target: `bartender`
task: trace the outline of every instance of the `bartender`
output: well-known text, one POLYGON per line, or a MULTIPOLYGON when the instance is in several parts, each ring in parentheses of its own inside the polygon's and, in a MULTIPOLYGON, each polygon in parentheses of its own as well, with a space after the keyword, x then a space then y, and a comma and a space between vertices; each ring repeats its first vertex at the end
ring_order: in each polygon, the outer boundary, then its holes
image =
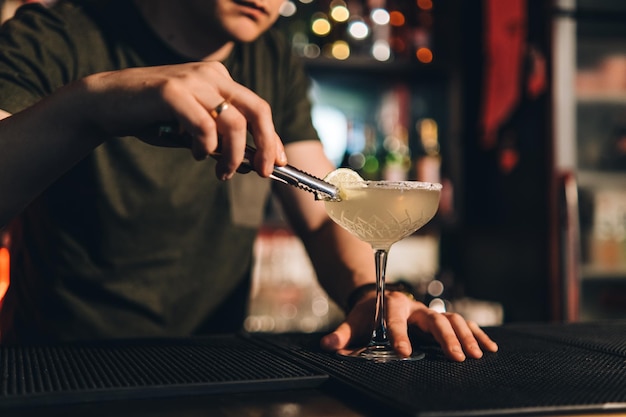
MULTIPOLYGON (((268 178, 274 166, 288 163, 320 177, 333 170, 311 123, 307 78, 285 39, 272 28, 284 0, 62 0, 49 7, 38 4, 23 5, 3 27, 0 36, 0 225, 10 233, 12 254, 11 283, 0 316, 3 343, 129 337, 184 336, 241 330, 250 277, 252 247, 269 193, 274 190, 291 225, 306 246, 322 286, 345 311, 346 321, 320 341, 326 350, 337 350, 370 337, 375 291, 362 291, 375 281, 371 249, 328 219, 322 204, 300 189, 272 186, 268 178), (243 158, 246 142, 257 148, 253 163, 257 175, 234 175, 243 158), (158 135, 158 126, 174 126, 174 139, 158 135), (206 157, 220 149, 219 161, 206 157)), ((454 313, 437 313, 401 292, 388 294, 387 322, 395 350, 408 357, 412 350, 407 328, 412 325, 433 336, 450 359, 480 358, 484 351, 495 352, 498 346, 475 324, 454 313)))

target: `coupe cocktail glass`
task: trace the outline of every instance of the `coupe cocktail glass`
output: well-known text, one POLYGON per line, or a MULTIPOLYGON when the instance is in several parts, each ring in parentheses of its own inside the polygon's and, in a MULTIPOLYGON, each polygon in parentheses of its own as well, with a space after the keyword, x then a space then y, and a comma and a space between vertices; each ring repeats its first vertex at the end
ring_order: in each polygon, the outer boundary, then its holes
POLYGON ((403 357, 395 352, 388 337, 385 318, 385 278, 387 257, 392 244, 409 236, 426 224, 433 218, 438 208, 442 184, 413 181, 356 181, 342 183, 340 187, 341 193, 341 201, 325 201, 325 207, 331 219, 363 241, 370 244, 374 252, 376 271, 376 307, 374 329, 369 343, 366 347, 354 350, 343 350, 338 354, 383 362, 398 360, 416 360, 425 357, 422 352, 414 351, 410 357, 403 357))

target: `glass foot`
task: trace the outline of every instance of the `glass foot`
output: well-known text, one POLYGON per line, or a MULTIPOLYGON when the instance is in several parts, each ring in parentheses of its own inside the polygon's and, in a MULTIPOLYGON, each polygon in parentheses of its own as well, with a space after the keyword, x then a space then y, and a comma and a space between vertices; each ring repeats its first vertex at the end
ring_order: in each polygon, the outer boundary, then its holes
POLYGON ((362 359, 369 360, 382 363, 396 361, 411 361, 420 360, 425 357, 425 353, 420 351, 413 350, 412 355, 407 357, 399 355, 399 354, 389 346, 372 345, 364 348, 360 348, 352 350, 347 349, 343 349, 337 352, 338 355, 345 358, 362 359))

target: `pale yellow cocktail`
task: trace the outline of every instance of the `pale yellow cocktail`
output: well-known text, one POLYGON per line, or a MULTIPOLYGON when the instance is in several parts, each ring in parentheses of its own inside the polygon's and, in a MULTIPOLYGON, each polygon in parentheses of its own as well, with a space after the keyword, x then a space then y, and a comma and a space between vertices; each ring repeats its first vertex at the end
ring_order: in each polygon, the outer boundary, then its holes
POLYGON ((438 209, 441 185, 436 184, 412 181, 391 182, 385 181, 362 181, 345 183, 340 185, 342 197, 341 201, 325 201, 325 207, 330 217, 337 223, 376 249, 388 249, 394 243, 412 234, 432 219, 438 209))

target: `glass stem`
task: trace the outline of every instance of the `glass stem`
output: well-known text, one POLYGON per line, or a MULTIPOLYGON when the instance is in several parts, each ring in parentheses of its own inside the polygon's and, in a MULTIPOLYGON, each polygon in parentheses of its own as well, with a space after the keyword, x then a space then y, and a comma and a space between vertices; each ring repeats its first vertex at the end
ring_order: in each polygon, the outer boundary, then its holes
POLYGON ((370 346, 375 345, 385 345, 389 344, 385 319, 385 279, 388 250, 386 249, 375 249, 374 253, 376 269, 376 304, 375 327, 373 331, 370 346))

